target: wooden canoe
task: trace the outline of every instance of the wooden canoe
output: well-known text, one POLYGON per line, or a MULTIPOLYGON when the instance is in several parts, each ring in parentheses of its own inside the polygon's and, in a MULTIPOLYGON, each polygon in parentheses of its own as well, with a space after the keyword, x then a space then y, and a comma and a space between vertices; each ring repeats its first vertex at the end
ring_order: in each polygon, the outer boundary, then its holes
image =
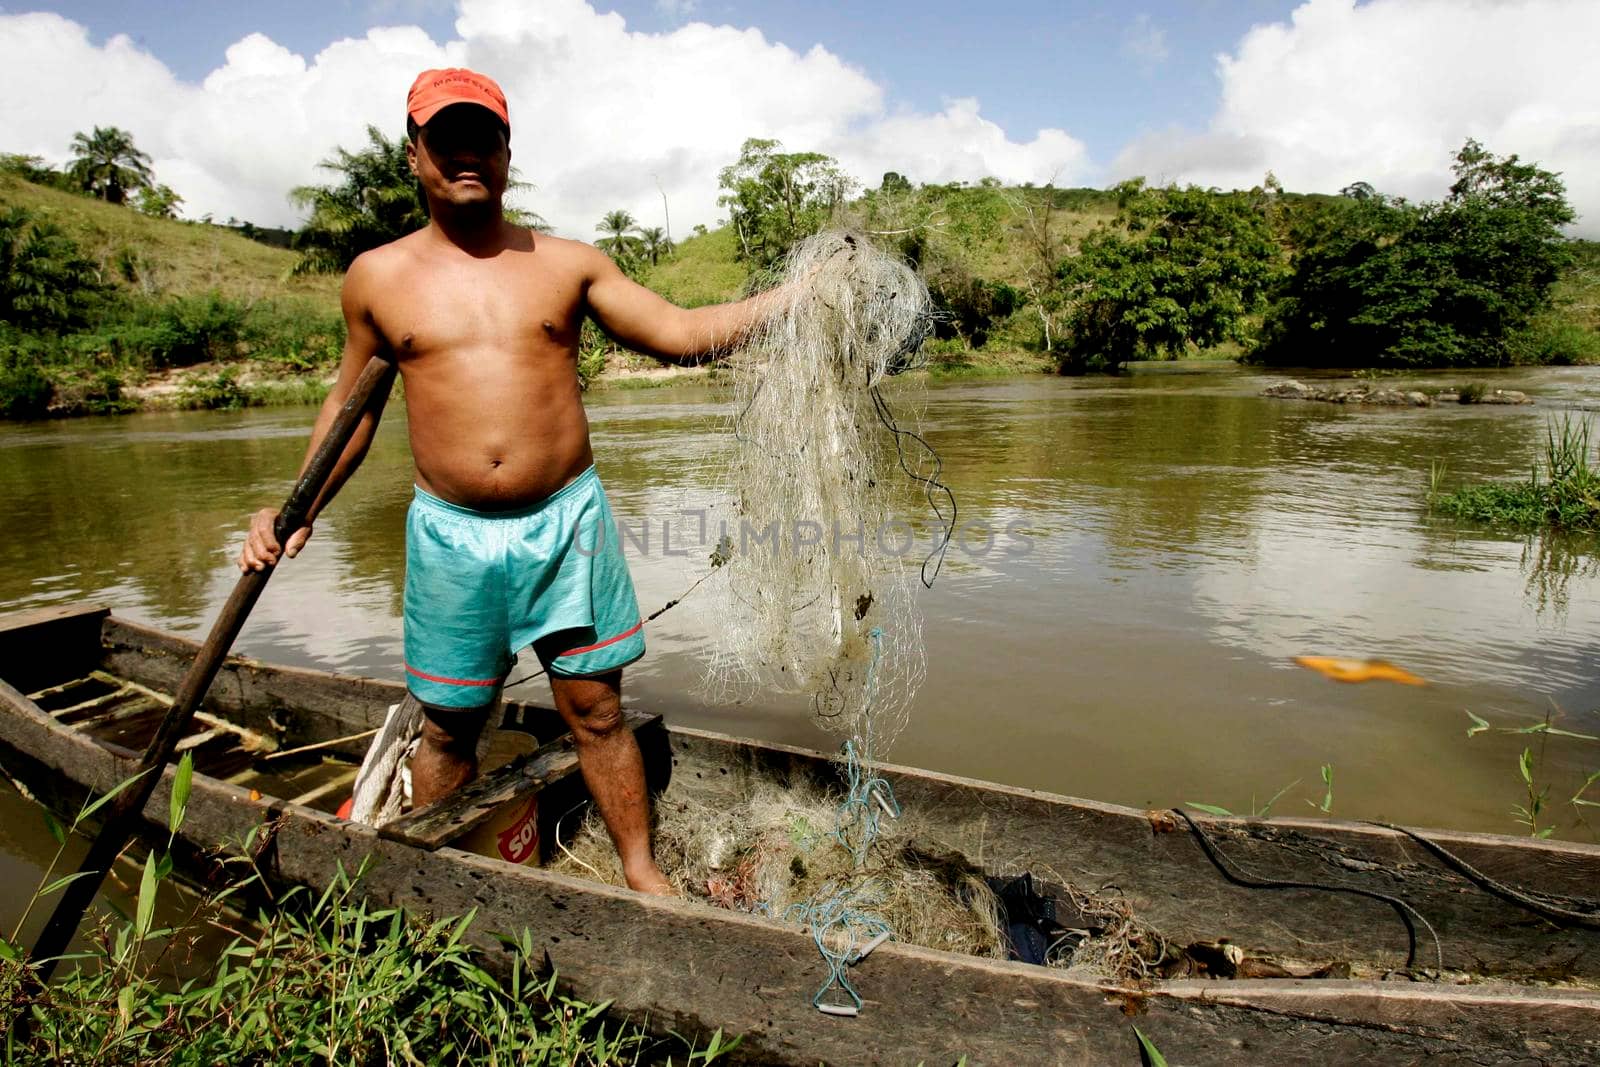
MULTIPOLYGON (((689 901, 663 900, 458 850, 427 812, 380 833, 329 815, 337 789, 314 785, 289 796, 257 795, 245 784, 263 743, 284 749, 318 743, 358 761, 367 741, 338 740, 379 726, 400 685, 231 658, 218 676, 191 739, 197 768, 182 837, 207 850, 269 825, 264 862, 277 879, 317 885, 371 857, 365 888, 375 901, 437 915, 479 911, 474 930, 492 961, 501 950, 492 933, 528 931, 576 992, 680 1033, 723 1031, 744 1035, 743 1056, 762 1063, 1139 1063, 1135 1025, 1174 1063, 1600 1063, 1600 922, 1553 922, 1483 889, 1480 879, 1516 887, 1562 913, 1600 916, 1600 847, 1447 831, 1424 835, 1480 873, 1475 880, 1392 828, 1325 820, 1212 818, 1196 820, 1237 879, 1343 885, 1401 898, 1436 931, 1445 970, 1479 976, 1470 982, 1417 980, 1177 979, 1132 986, 1080 980, 1058 970, 887 943, 853 975, 867 1002, 857 1019, 822 1016, 809 1003, 825 972, 808 933, 793 925, 689 901)), ((1261 953, 1402 967, 1408 941, 1394 909, 1377 899, 1308 889, 1248 889, 1228 879, 1181 818, 900 767, 884 770, 901 802, 931 824, 940 841, 975 856, 1003 857, 1006 871, 1052 870, 1083 884, 1119 886, 1138 914, 1175 943, 1229 941, 1261 953)), ((61 804, 117 784, 131 767, 140 722, 181 677, 197 646, 85 605, 0 616, 0 758, 12 774, 61 804)), ((835 765, 820 753, 741 740, 634 716, 643 749, 667 795, 715 799, 733 774, 829 779, 835 765)), ((551 710, 511 703, 506 721, 548 741, 454 806, 459 831, 486 793, 582 788, 551 710)), ((165 827, 171 769, 146 807, 151 823, 165 827)), ((1419 963, 1432 963, 1433 941, 1422 933, 1419 963)))

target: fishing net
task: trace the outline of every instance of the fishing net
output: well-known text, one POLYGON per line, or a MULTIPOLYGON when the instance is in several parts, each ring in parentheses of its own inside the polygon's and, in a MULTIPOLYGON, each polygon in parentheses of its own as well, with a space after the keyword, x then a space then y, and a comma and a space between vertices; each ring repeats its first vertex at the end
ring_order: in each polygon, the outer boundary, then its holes
MULTIPOLYGON (((706 680, 712 697, 738 701, 759 690, 807 694, 819 723, 848 739, 862 761, 884 750, 898 734, 925 667, 921 625, 912 594, 919 537, 897 508, 918 488, 949 494, 937 481, 937 458, 915 434, 899 426, 881 390, 888 377, 910 367, 933 319, 927 289, 911 268, 854 234, 829 231, 796 246, 781 272, 781 306, 726 359, 733 378, 733 454, 722 479, 733 514, 725 523, 723 603, 707 616, 716 622, 706 680)), ((935 505, 953 519, 953 500, 935 505)))
MULTIPOLYGON (((754 780, 714 803, 696 796, 665 796, 655 805, 653 839, 657 864, 685 897, 716 906, 812 926, 805 913, 837 901, 884 924, 898 941, 995 959, 1006 959, 1005 935, 998 902, 977 868, 935 854, 918 843, 927 836, 913 815, 886 826, 869 862, 859 865, 833 834, 840 796, 811 782, 754 780)), ((558 844, 548 866, 554 870, 619 886, 626 884, 620 861, 597 812, 574 813, 556 835, 558 844)), ((838 923, 825 940, 833 944, 838 923)))

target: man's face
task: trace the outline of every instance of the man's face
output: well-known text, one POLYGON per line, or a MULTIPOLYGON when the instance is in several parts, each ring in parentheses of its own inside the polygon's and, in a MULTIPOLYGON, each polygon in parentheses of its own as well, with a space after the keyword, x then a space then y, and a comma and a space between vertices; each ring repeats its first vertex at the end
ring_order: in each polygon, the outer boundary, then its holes
POLYGON ((413 170, 430 198, 464 206, 476 203, 498 203, 505 192, 508 177, 510 153, 503 127, 495 115, 485 108, 471 104, 455 104, 441 110, 421 129, 416 143, 408 145, 407 153, 413 170))

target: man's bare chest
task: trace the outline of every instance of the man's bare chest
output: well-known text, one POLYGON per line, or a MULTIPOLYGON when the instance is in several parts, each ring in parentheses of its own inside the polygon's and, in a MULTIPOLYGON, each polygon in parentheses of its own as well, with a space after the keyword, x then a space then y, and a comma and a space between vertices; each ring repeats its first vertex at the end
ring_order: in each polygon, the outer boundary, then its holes
POLYGON ((374 323, 387 344, 403 359, 432 353, 492 348, 507 351, 525 351, 554 345, 569 349, 577 345, 582 313, 582 287, 574 280, 563 279, 548 270, 478 268, 411 272, 394 280, 371 306, 374 323))

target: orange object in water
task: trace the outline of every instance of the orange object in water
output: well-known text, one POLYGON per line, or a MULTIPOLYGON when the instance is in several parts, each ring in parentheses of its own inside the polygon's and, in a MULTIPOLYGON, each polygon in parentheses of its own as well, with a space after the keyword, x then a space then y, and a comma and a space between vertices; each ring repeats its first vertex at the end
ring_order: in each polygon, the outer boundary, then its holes
POLYGON ((1423 686, 1428 684, 1425 679, 1387 661, 1376 659, 1363 660, 1336 657, 1298 656, 1293 660, 1298 665, 1316 671, 1326 677, 1337 681, 1350 683, 1377 680, 1385 680, 1412 686, 1423 686))

